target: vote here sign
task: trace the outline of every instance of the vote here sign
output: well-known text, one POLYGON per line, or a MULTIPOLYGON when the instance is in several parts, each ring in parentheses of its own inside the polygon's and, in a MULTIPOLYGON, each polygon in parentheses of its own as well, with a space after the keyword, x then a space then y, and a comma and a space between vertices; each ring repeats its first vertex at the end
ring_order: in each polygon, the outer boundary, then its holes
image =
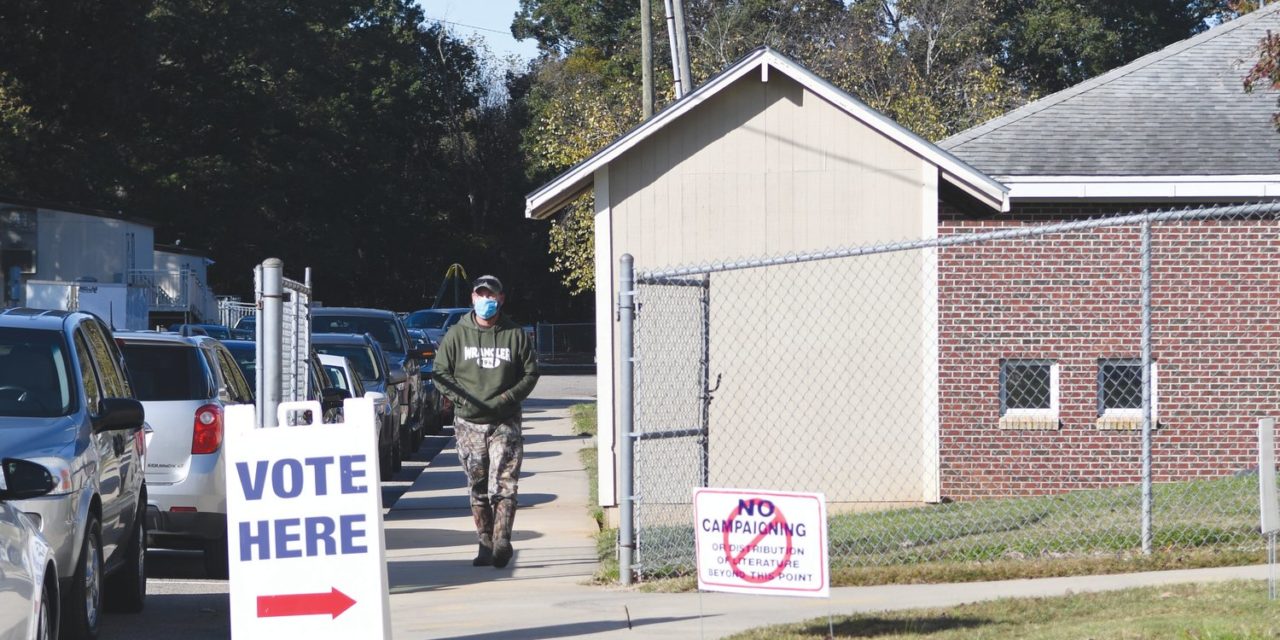
POLYGON ((310 410, 317 424, 255 429, 253 406, 235 406, 227 408, 227 431, 224 444, 227 490, 227 514, 232 635, 237 638, 391 638, 380 485, 378 481, 377 434, 371 400, 361 398, 345 400, 345 424, 319 424, 321 413, 319 403, 283 403, 280 412, 310 410))
POLYGON ((701 590, 814 597, 829 597, 829 572, 825 501, 823 494, 700 488, 694 490, 694 502, 698 585, 701 590))

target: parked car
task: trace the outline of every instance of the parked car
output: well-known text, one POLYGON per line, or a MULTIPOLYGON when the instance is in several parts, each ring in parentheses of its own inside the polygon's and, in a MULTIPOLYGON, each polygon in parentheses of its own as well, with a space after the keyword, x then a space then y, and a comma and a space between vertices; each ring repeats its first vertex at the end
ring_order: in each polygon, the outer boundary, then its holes
POLYGON ((389 362, 379 343, 367 334, 312 334, 312 346, 321 355, 340 356, 350 361, 366 390, 383 394, 388 404, 388 411, 383 416, 384 423, 379 426, 379 443, 380 475, 383 480, 389 480, 395 472, 400 470, 405 451, 404 428, 400 416, 403 412, 399 404, 400 394, 394 390, 407 382, 403 370, 389 362))
POLYGON ((227 578, 226 495, 222 448, 225 406, 254 403, 254 393, 229 350, 212 337, 148 332, 123 332, 116 335, 133 380, 136 397, 141 400, 154 432, 145 470, 149 491, 147 512, 150 547, 203 550, 206 575, 215 578, 227 578))
MULTIPOLYGON (((395 426, 395 418, 390 402, 385 393, 366 389, 357 367, 352 361, 344 356, 320 354, 318 358, 328 378, 329 387, 343 391, 348 398, 369 398, 374 406, 374 418, 378 433, 379 442, 388 441, 396 437, 395 426)), ((345 417, 339 409, 339 419, 345 422, 345 417)))
POLYGON ((406 328, 422 329, 434 343, 439 344, 450 327, 451 327, 472 311, 472 307, 459 307, 455 308, 442 308, 422 309, 408 314, 405 319, 406 328))
MULTIPOLYGON (((367 334, 379 343, 386 356, 388 363, 400 366, 409 380, 417 380, 420 374, 422 358, 420 353, 414 352, 405 325, 394 312, 387 310, 356 308, 321 307, 311 310, 312 333, 342 333, 367 334)), ((402 435, 405 452, 411 451, 422 438, 423 418, 426 412, 419 390, 419 384, 398 384, 401 406, 405 408, 402 417, 402 425, 408 427, 402 435)))
POLYGON ((248 340, 223 340, 223 345, 228 349, 250 387, 256 389, 256 343, 248 340))
POLYGON ((256 339, 256 315, 249 315, 240 318, 231 330, 232 334, 232 339, 236 339, 252 341, 256 339))
MULTIPOLYGON (((434 360, 437 344, 421 329, 408 329, 413 344, 413 348, 421 357, 422 365, 419 371, 419 383, 424 405, 426 409, 423 418, 423 433, 437 434, 445 424, 452 422, 452 406, 446 396, 438 391, 432 379, 434 360)), ((413 450, 417 451, 418 445, 413 450)))
POLYGON ((0 594, 4 594, 0 599, 0 638, 31 640, 57 638, 60 606, 58 572, 52 549, 31 518, 12 505, 11 501, 41 497, 56 489, 57 482, 48 469, 37 463, 20 459, 6 459, 0 467, 4 482, 0 492, 0 594))
POLYGON ((232 334, 230 329, 222 325, 216 324, 174 324, 169 326, 168 331, 185 335, 205 335, 220 340, 232 339, 232 334))
POLYGON ((146 445, 143 405, 135 399, 127 367, 107 325, 90 313, 16 308, 0 312, 0 457, 29 459, 51 470, 56 486, 46 495, 11 502, 15 508, 39 518, 41 531, 54 551, 62 596, 60 622, 63 638, 91 638, 97 634, 102 608, 135 612, 143 609, 146 593, 145 512, 147 489, 144 476, 146 445))

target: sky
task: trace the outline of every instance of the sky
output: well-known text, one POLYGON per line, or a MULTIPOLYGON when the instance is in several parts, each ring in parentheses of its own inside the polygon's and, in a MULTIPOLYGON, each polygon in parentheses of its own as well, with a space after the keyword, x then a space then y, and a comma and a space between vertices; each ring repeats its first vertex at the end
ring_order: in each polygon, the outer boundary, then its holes
POLYGON ((513 53, 526 61, 536 57, 536 42, 532 39, 517 42, 510 33, 510 25, 519 5, 519 0, 418 0, 418 4, 422 7, 428 21, 443 21, 464 41, 474 34, 485 39, 490 48, 500 57, 513 53))

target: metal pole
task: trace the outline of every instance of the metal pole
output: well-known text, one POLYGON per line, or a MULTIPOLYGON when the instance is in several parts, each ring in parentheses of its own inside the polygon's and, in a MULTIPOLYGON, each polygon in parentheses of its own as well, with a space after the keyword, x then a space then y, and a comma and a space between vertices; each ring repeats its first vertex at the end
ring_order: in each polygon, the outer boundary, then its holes
POLYGON ((262 314, 263 289, 262 264, 254 266, 255 303, 256 309, 254 326, 255 354, 255 427, 261 428, 264 424, 263 403, 266 396, 263 372, 263 343, 264 345, 262 314))
POLYGON ((1151 294, 1151 223, 1150 218, 1143 220, 1141 228, 1141 329, 1142 375, 1142 456, 1141 469, 1142 478, 1141 499, 1142 503, 1141 528, 1142 551, 1145 556, 1152 552, 1152 467, 1151 380, 1152 355, 1151 334, 1152 313, 1151 294))
POLYGON ((277 409, 281 401, 282 373, 282 319, 283 264, 280 259, 270 258, 263 263, 263 305, 262 316, 258 321, 263 325, 262 334, 264 338, 262 349, 263 360, 260 364, 265 383, 265 396, 262 400, 264 421, 263 425, 267 427, 278 427, 277 409))
POLYGON ((675 95, 677 100, 683 97, 685 90, 682 84, 679 59, 679 51, 676 32, 673 4, 673 0, 665 0, 665 10, 669 43, 671 54, 673 80, 675 95))
POLYGON ((643 118, 646 120, 652 117, 654 108, 652 44, 651 24, 652 16, 651 0, 641 0, 641 28, 642 70, 642 98, 643 118))
POLYGON ((701 487, 709 487, 709 409, 712 397, 711 393, 709 365, 710 311, 710 300, 709 296, 710 274, 703 277, 704 284, 701 291, 702 321, 702 345, 701 364, 702 386, 703 393, 699 442, 701 446, 701 487))
POLYGON ((693 85, 690 67, 687 36, 683 10, 683 0, 674 0, 674 17, 676 33, 676 39, 682 90, 685 95, 692 93, 693 85))
POLYGON ((634 305, 634 259, 629 253, 621 256, 618 296, 618 314, 620 325, 620 400, 618 408, 619 418, 619 491, 620 495, 619 554, 620 582, 624 585, 631 585, 633 554, 635 550, 633 484, 633 458, 634 404, 633 381, 634 350, 633 335, 634 305))

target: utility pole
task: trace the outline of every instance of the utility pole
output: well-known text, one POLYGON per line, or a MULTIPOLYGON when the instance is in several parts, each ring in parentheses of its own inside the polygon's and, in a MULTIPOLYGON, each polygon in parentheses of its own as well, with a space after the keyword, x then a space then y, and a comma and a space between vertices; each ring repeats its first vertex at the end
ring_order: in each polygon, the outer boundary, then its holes
POLYGON ((674 0, 674 17, 676 33, 676 39, 681 77, 681 83, 683 90, 686 95, 694 90, 690 68, 687 34, 683 9, 683 0, 674 0))
POLYGON ((679 50, 676 33, 673 0, 665 0, 664 4, 668 35, 669 44, 671 52, 672 67, 675 96, 677 100, 683 97, 685 93, 685 88, 682 82, 679 50))
POLYGON ((642 72, 642 94, 643 117, 646 121, 653 116, 654 106, 652 44, 651 23, 652 17, 651 0, 641 0, 640 4, 641 8, 642 72))

